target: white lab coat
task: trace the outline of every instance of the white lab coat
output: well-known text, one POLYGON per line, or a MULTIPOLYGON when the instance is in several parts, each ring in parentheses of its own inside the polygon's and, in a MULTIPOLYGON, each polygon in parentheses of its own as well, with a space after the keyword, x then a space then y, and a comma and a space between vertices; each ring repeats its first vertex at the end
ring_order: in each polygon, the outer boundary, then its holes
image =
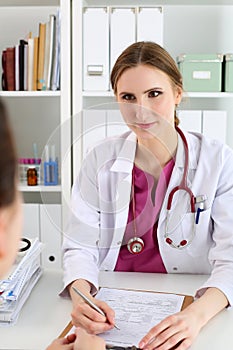
MULTIPOLYGON (((132 171, 136 147, 136 137, 131 131, 120 136, 106 139, 90 150, 83 164, 80 174, 73 187, 72 196, 72 213, 63 242, 64 264, 64 288, 73 281, 79 278, 86 279, 94 285, 93 293, 98 286, 98 270, 113 271, 118 257, 127 221, 131 190, 132 171)), ((159 217, 157 233, 160 253, 166 269, 168 273, 178 273, 211 274, 206 282, 197 292, 197 296, 201 295, 207 287, 217 287, 227 296, 229 303, 233 304, 233 158, 233 151, 225 145, 215 140, 211 140, 198 133, 184 133, 188 142, 189 152, 189 165, 187 182, 195 196, 206 194, 205 210, 201 213, 195 236, 191 244, 187 247, 181 250, 173 248, 166 243, 164 235, 165 231, 167 199, 170 192, 174 187, 180 184, 184 169, 184 145, 179 135, 175 164, 165 196, 159 217)), ((184 236, 179 232, 183 231, 178 226, 171 238, 178 244, 182 239, 190 238, 193 227, 193 214, 187 213, 182 223, 184 236)), ((180 203, 172 203, 172 208, 180 203)), ((61 295, 66 294, 65 289, 61 295)))

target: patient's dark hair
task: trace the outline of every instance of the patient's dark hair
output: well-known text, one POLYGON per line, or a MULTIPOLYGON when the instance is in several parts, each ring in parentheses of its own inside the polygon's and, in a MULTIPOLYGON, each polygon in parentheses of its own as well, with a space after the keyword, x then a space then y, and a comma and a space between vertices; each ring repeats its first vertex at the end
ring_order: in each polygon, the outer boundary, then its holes
POLYGON ((9 121, 7 114, 6 108, 0 99, 0 209, 11 204, 14 202, 16 194, 17 178, 17 159, 14 141, 13 140, 13 136, 10 128, 9 121))

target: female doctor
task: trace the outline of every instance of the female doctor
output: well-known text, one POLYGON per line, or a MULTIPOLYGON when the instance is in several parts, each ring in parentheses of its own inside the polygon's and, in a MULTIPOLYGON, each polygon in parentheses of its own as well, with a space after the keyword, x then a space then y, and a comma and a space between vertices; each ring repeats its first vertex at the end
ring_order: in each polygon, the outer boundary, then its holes
POLYGON ((218 141, 209 139, 198 133, 186 133, 178 127, 179 121, 176 115, 176 109, 182 98, 182 78, 173 59, 163 48, 153 42, 137 42, 126 49, 117 60, 111 74, 111 83, 124 120, 131 130, 120 136, 107 139, 97 145, 88 153, 72 191, 72 213, 63 245, 64 257, 64 288, 62 295, 70 293, 73 303, 72 319, 75 325, 83 327, 90 333, 97 334, 111 329, 114 325, 114 312, 106 303, 92 298, 98 288, 98 274, 100 270, 149 272, 154 273, 188 273, 209 274, 207 281, 197 290, 195 301, 184 310, 166 318, 150 330, 139 343, 139 348, 150 350, 154 349, 165 350, 171 349, 175 346, 180 350, 187 349, 191 345, 203 326, 214 316, 233 302, 233 218, 232 214, 233 192, 233 151, 218 141), (72 291, 74 285, 95 302, 105 312, 106 318, 91 308, 72 291))

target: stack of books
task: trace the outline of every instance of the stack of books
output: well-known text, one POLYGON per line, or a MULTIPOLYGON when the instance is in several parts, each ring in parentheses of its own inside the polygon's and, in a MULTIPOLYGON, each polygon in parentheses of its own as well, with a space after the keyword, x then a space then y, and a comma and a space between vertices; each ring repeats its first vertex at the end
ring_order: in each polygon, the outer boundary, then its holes
POLYGON ((0 280, 0 325, 7 324, 14 324, 17 320, 23 305, 28 298, 33 288, 39 279, 42 274, 42 270, 40 262, 40 255, 42 247, 42 243, 38 239, 34 239, 31 243, 31 245, 27 251, 18 253, 16 260, 9 274, 4 279, 0 280))
POLYGON ((32 37, 31 31, 28 35, 26 39, 20 39, 18 44, 13 47, 6 48, 2 53, 2 90, 15 91, 59 90, 60 86, 60 12, 59 9, 56 15, 50 14, 48 22, 39 24, 38 36, 32 37))

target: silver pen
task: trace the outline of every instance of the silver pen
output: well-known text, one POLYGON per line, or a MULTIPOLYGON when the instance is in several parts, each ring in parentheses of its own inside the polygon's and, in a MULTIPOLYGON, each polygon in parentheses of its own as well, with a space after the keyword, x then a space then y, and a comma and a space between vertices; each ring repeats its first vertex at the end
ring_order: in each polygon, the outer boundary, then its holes
MULTIPOLYGON (((75 287, 72 286, 72 288, 79 296, 85 300, 87 304, 97 311, 99 313, 105 317, 106 317, 105 313, 95 304, 86 296, 80 291, 75 287)), ((121 329, 115 324, 114 323, 114 327, 119 330, 121 329)))

